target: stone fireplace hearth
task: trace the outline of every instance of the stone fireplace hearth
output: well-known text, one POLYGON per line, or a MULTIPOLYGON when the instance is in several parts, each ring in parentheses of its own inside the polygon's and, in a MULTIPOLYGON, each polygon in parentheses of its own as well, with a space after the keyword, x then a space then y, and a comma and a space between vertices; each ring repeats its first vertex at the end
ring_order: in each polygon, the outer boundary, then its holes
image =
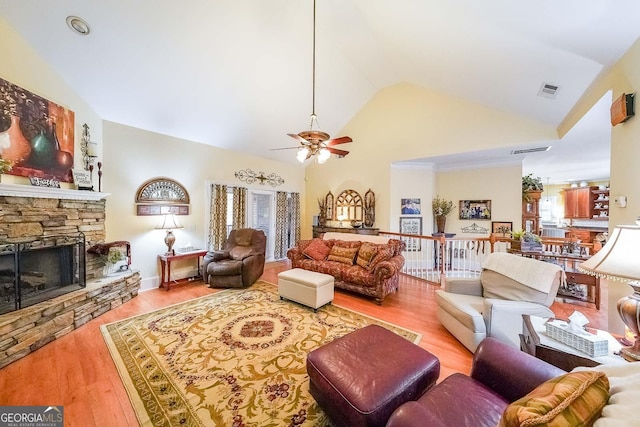
MULTIPOLYGON (((140 285, 139 272, 130 271, 114 277, 102 278, 104 262, 101 257, 94 254, 86 253, 86 249, 105 241, 105 208, 107 193, 52 188, 34 187, 27 185, 0 184, 0 245, 27 247, 38 246, 39 242, 59 238, 83 236, 84 266, 86 287, 76 288, 63 295, 51 293, 52 298, 0 316, 0 368, 20 358, 83 325, 94 318, 118 306, 137 295, 140 285)), ((31 281, 37 281, 38 272, 33 272, 31 281)), ((77 274, 75 270, 64 274, 77 274)), ((35 271, 39 269, 28 267, 35 271)))

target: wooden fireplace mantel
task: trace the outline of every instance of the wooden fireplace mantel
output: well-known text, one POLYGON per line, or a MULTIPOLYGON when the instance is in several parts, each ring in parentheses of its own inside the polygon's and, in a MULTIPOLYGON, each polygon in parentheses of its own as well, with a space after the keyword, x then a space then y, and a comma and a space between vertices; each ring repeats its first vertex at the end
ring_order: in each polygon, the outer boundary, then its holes
POLYGON ((0 183, 0 196, 26 197, 41 198, 63 199, 72 200, 101 200, 106 198, 110 193, 70 189, 57 188, 41 187, 27 185, 3 183, 0 183))

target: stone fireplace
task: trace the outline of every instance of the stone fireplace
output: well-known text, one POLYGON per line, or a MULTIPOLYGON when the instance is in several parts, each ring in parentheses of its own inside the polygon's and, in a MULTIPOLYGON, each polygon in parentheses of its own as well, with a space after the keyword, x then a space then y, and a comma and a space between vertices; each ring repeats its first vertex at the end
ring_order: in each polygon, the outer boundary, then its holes
POLYGON ((76 236, 53 236, 49 238, 42 238, 32 242, 16 244, 6 244, 0 245, 0 314, 2 314, 30 306, 85 287, 86 279, 85 260, 86 256, 84 235, 80 233, 76 236))
POLYGON ((140 285, 139 272, 131 271, 109 278, 102 277, 104 262, 100 256, 86 252, 89 247, 105 241, 105 210, 107 193, 38 187, 2 183, 0 187, 0 299, 0 368, 58 338, 137 295, 140 285), (22 293, 9 297, 6 287, 16 286, 16 280, 25 287, 22 293), (20 279, 10 279, 11 274, 20 275, 20 279))

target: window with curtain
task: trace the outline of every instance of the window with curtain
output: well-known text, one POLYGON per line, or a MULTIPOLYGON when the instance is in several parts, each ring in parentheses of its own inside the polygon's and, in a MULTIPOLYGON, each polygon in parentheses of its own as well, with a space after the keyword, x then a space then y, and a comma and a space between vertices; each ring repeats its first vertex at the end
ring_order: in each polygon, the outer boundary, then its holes
POLYGON ((250 227, 264 230, 267 237, 268 253, 271 252, 272 259, 284 259, 288 249, 296 245, 300 237, 300 198, 299 193, 275 192, 275 209, 269 208, 270 204, 264 201, 273 198, 274 192, 262 190, 249 190, 243 187, 233 187, 215 183, 211 185, 209 229, 209 249, 220 249, 224 243, 231 229, 250 227), (252 203, 247 203, 250 196, 252 203), (268 226, 268 230, 264 229, 268 226))

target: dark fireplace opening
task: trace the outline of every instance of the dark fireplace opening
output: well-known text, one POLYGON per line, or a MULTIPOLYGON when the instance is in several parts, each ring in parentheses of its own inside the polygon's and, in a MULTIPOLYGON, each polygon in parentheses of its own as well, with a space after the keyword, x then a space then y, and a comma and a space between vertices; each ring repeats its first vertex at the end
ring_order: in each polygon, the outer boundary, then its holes
POLYGON ((24 308, 82 288, 86 287, 85 244, 84 234, 80 234, 76 236, 54 236, 31 242, 0 245, 0 314, 24 308))

